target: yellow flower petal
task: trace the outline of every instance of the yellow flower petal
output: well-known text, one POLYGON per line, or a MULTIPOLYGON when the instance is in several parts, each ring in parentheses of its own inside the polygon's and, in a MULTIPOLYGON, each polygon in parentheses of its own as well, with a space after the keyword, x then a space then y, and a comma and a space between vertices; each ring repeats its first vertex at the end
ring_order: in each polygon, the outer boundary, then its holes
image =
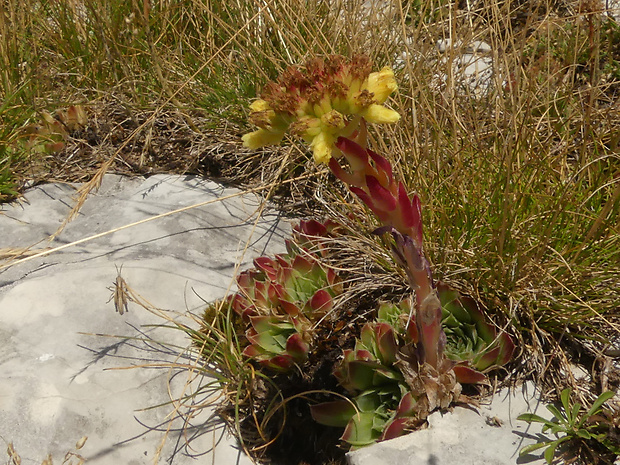
POLYGON ((399 113, 381 105, 372 104, 361 114, 368 122, 373 123, 393 123, 397 122, 400 118, 399 113))
POLYGON ((378 104, 382 104, 387 100, 388 96, 398 88, 392 69, 388 67, 385 67, 378 72, 371 73, 368 77, 367 89, 374 94, 374 98, 378 104))
POLYGON ((314 138, 311 144, 311 147, 313 151, 313 157, 316 163, 319 164, 323 163, 327 164, 331 158, 334 145, 335 139, 334 137, 324 132, 322 132, 314 138))
POLYGON ((251 103, 249 108, 254 112, 257 112, 269 110, 270 108, 269 104, 264 100, 260 99, 258 99, 251 103))
POLYGON ((242 138, 243 144, 244 146, 253 150, 262 147, 266 145, 270 145, 279 144, 284 136, 284 132, 276 132, 268 131, 264 129, 259 129, 259 130, 243 135, 242 138))

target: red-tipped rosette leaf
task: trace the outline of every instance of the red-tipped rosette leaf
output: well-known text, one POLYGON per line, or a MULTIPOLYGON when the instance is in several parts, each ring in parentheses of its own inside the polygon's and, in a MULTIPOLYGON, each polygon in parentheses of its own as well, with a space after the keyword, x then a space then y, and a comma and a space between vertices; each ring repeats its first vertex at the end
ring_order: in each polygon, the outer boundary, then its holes
POLYGON ((325 237, 327 234, 327 229, 325 225, 317 221, 312 219, 313 220, 301 220, 298 226, 293 229, 304 236, 317 237, 325 237))
POLYGON ((455 374, 457 381, 462 384, 478 384, 487 382, 487 377, 482 373, 470 367, 469 367, 462 364, 452 367, 455 374))
POLYGON ((253 298, 253 302, 256 306, 260 308, 264 308, 268 306, 268 283, 260 281, 254 281, 253 298))
POLYGON ((363 345, 368 348, 373 348, 375 338, 374 335, 373 323, 366 323, 362 328, 360 334, 360 340, 363 345))
POLYGON ((375 374, 375 370, 377 363, 373 361, 358 360, 354 360, 349 362, 343 362, 343 366, 335 368, 334 374, 342 386, 346 389, 350 391, 362 390, 366 389, 372 385, 375 374))
POLYGON ((496 363, 498 366, 502 366, 509 362, 512 358, 515 348, 515 346, 512 340, 508 334, 504 332, 502 332, 499 337, 500 349, 501 347, 500 353, 497 358, 496 363))
POLYGON ((416 400, 411 392, 407 392, 400 400, 398 408, 396 412, 396 418, 409 417, 413 416, 416 412, 415 405, 416 407, 416 400))
POLYGON ((252 326, 247 330, 246 335, 247 339, 253 344, 257 345, 269 352, 278 353, 284 350, 286 345, 286 341, 290 333, 295 330, 294 325, 277 317, 265 316, 256 316, 250 318, 252 326))
POLYGON ((343 434, 340 439, 350 444, 354 447, 362 447, 376 442, 381 436, 378 430, 374 428, 376 415, 375 412, 359 412, 353 416, 347 425, 343 434))
POLYGON ((231 306, 234 311, 239 315, 240 315, 245 322, 249 322, 249 317, 257 315, 256 309, 242 294, 236 293, 232 298, 231 302, 231 306))
POLYGON ((387 424, 383 432, 378 440, 381 441, 392 439, 402 436, 406 430, 406 428, 411 421, 411 418, 396 418, 387 424))
POLYGON ((501 349, 499 345, 484 353, 475 363, 475 367, 480 370, 485 370, 493 365, 495 365, 497 361, 501 351, 501 349))
POLYGON ((274 282, 270 282, 267 291, 267 296, 271 305, 276 306, 279 302, 281 296, 283 292, 283 287, 279 284, 274 282))
POLYGON ((329 268, 326 273, 326 275, 327 281, 330 287, 334 286, 338 281, 338 276, 334 269, 333 268, 329 268))
POLYGON ((255 272, 253 273, 249 271, 241 272, 237 277, 237 284, 239 288, 240 292, 251 297, 254 296, 252 292, 255 280, 254 278, 255 272))
POLYGON ((345 400, 340 400, 336 401, 328 402, 310 406, 311 415, 315 421, 326 426, 341 427, 345 427, 351 419, 357 412, 352 402, 345 400))
POLYGON ((302 313, 300 308, 294 303, 293 303, 288 300, 280 299, 279 303, 280 303, 281 308, 283 309, 286 314, 292 317, 296 317, 302 313))
POLYGON ((325 313, 329 311, 333 308, 334 303, 332 298, 330 294, 324 289, 320 289, 311 297, 310 304, 311 308, 314 312, 325 313))
POLYGON ((420 339, 417 325, 415 322, 415 314, 412 319, 409 321, 407 326, 406 327, 406 333, 408 337, 413 344, 418 344, 420 339))
POLYGON ((312 271, 313 267, 313 263, 317 262, 312 262, 303 256, 297 255, 294 259, 291 266, 296 271, 303 275, 312 271))
POLYGON ((392 212, 397 207, 397 201, 393 194, 378 181, 374 176, 368 175, 365 178, 369 193, 376 208, 383 210, 386 212, 392 212))
POLYGON ((354 360, 349 363, 348 369, 349 375, 348 384, 342 384, 346 389, 353 390, 362 391, 378 385, 385 384, 395 379, 395 372, 387 368, 378 361, 368 360, 354 360))
POLYGON ((260 361, 261 364, 273 370, 281 372, 288 372, 293 366, 295 362, 291 356, 285 354, 283 355, 278 355, 268 360, 260 361))
POLYGON ((386 365, 391 365, 395 363, 397 359, 396 355, 398 351, 398 346, 395 337, 393 328, 388 323, 376 323, 375 330, 377 344, 379 351, 379 357, 382 363, 386 365))
POLYGON ((375 359, 373 355, 369 350, 363 349, 356 349, 355 351, 351 351, 352 353, 351 360, 357 360, 374 361, 375 359))
MULTIPOLYGON (((294 256, 298 254, 300 249, 300 245, 296 243, 289 239, 285 239, 285 247, 288 255, 290 256, 294 256)), ((279 261, 278 264, 280 264, 279 261)))
POLYGON ((343 137, 339 137, 335 144, 336 147, 341 150, 348 162, 353 172, 365 170, 368 165, 368 154, 366 150, 355 142, 343 137))
POLYGON ((276 253, 275 258, 280 266, 280 268, 285 268, 290 267, 290 264, 286 257, 283 256, 279 254, 277 254, 276 253))
POLYGON ((299 333, 293 333, 288 339, 286 343, 286 350, 287 354, 291 355, 297 363, 303 363, 307 358, 309 350, 309 346, 303 339, 299 333))
POLYGON ((258 257, 258 258, 254 259, 254 263, 255 267, 264 272, 266 276, 270 279, 275 279, 276 273, 278 266, 276 262, 272 259, 268 257, 258 257))
POLYGON ((242 354, 250 358, 257 358, 260 356, 264 355, 264 351, 260 350, 257 346, 252 345, 248 345, 243 351, 242 354))

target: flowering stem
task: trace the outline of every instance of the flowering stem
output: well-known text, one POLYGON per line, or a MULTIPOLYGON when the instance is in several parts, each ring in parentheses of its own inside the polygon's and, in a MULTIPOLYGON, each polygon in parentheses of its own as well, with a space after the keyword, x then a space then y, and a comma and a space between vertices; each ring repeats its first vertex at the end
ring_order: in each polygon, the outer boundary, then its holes
POLYGON ((417 326, 425 361, 436 368, 442 359, 445 335, 441 326, 441 304, 435 290, 429 263, 423 251, 422 240, 421 204, 417 195, 409 196, 403 183, 394 179, 392 167, 388 160, 365 147, 366 143, 365 124, 363 119, 354 140, 340 136, 335 144, 340 156, 348 162, 348 170, 344 169, 336 158, 331 158, 328 165, 334 175, 347 185, 349 189, 369 207, 384 226, 377 229, 376 234, 391 233, 393 239, 391 250, 396 263, 404 268, 411 288, 415 291, 416 313, 413 323, 417 326))

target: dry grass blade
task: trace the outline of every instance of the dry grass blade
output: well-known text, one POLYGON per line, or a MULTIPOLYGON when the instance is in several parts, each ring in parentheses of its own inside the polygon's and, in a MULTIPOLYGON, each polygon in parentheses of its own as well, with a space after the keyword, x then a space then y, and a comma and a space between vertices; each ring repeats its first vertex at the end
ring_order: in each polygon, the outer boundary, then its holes
POLYGON ((41 252, 41 249, 33 249, 30 247, 19 247, 15 248, 0 248, 0 260, 7 260, 11 261, 31 256, 41 252))
POLYGON ((11 460, 10 465, 21 465, 21 458, 16 451, 14 447, 12 442, 8 444, 7 449, 7 454, 10 460, 11 460))

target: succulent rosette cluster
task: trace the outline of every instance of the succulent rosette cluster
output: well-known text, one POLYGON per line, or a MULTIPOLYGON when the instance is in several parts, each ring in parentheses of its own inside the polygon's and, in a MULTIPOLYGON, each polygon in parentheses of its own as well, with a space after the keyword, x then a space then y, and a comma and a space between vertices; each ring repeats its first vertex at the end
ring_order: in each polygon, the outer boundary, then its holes
POLYGON ((416 304, 408 298, 398 303, 381 303, 377 313, 377 320, 364 326, 354 349, 344 350, 343 357, 334 370, 334 374, 351 398, 317 404, 310 407, 313 418, 321 424, 345 428, 340 439, 350 445, 353 449, 387 439, 395 438, 419 426, 434 409, 448 407, 451 403, 459 401, 461 394, 461 383, 478 383, 486 381, 486 376, 481 372, 500 367, 510 360, 514 347, 510 338, 503 333, 498 336, 495 328, 486 321, 478 303, 442 283, 437 283, 438 295, 447 304, 442 320, 448 336, 437 348, 440 352, 439 363, 433 366, 425 361, 418 325, 412 323, 411 316, 416 304), (481 335, 471 328, 472 321, 481 328, 481 335), (459 331, 452 328, 466 328, 459 331))
POLYGON ((442 306, 442 323, 447 340, 445 352, 447 357, 452 360, 481 372, 487 372, 496 368, 503 366, 511 360, 515 348, 512 340, 506 332, 500 332, 490 323, 481 303, 470 297, 463 295, 445 283, 439 281, 436 286, 442 306))
POLYGON ((328 163, 334 152, 334 145, 339 136, 348 137, 355 133, 362 119, 372 123, 393 123, 399 120, 399 114, 383 105, 390 94, 398 88, 392 71, 388 66, 377 72, 371 72, 371 61, 361 54, 347 61, 343 56, 333 55, 325 59, 315 58, 308 61, 304 67, 289 67, 278 80, 267 85, 259 98, 250 105, 250 119, 259 129, 243 136, 244 145, 252 149, 280 142, 286 132, 302 138, 310 144, 316 163, 328 163))
POLYGON ((255 268, 241 272, 237 279, 238 292, 228 297, 228 305, 249 326, 245 333, 248 342, 242 354, 273 370, 284 372, 292 369, 295 364, 302 365, 307 359, 312 342, 314 325, 318 319, 326 315, 334 306, 334 298, 342 292, 342 285, 335 271, 322 265, 318 259, 326 251, 320 239, 328 236, 336 223, 322 224, 312 220, 302 222, 295 227, 293 240, 286 240, 287 253, 268 257, 260 257, 254 260, 255 268))

